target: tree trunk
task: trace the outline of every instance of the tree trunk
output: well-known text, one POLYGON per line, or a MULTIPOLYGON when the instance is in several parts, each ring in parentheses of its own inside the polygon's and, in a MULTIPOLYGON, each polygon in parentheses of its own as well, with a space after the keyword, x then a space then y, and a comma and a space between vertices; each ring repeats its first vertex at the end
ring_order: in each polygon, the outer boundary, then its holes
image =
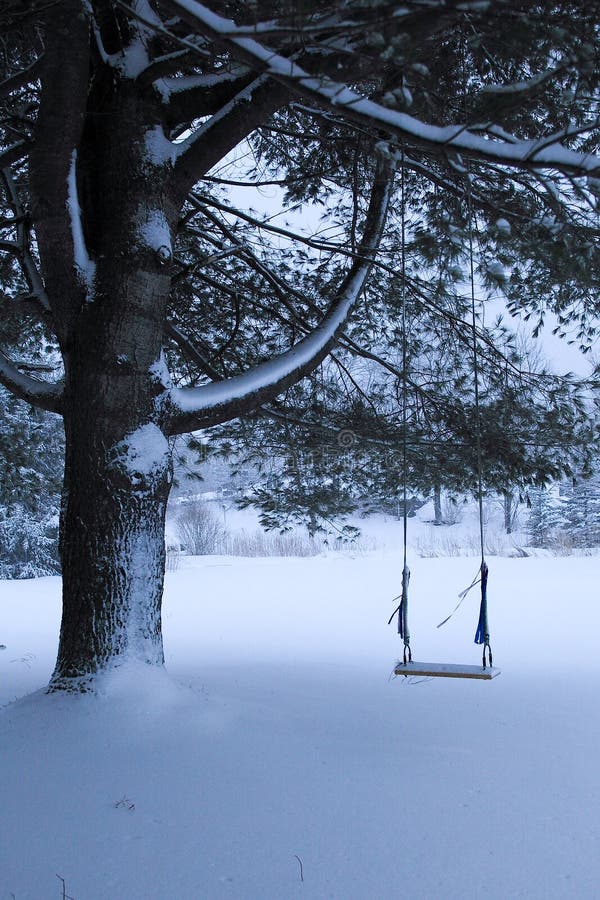
POLYGON ((83 140, 77 173, 85 241, 94 263, 86 274, 88 296, 71 323, 68 336, 62 345, 65 368, 64 416, 66 445, 65 472, 60 544, 63 573, 63 614, 57 663, 50 689, 87 689, 97 671, 130 660, 162 665, 161 608, 165 561, 164 521, 171 480, 171 451, 165 434, 169 380, 162 354, 165 313, 170 287, 171 238, 178 215, 166 187, 168 172, 161 160, 154 165, 143 141, 131 142, 131 129, 135 130, 135 106, 124 101, 107 126, 103 118, 83 140))
POLYGON ((51 687, 86 689, 88 680, 100 669, 131 660, 162 665, 161 608, 165 560, 164 521, 171 476, 169 445, 156 425, 150 423, 137 428, 111 447, 101 446, 98 430, 77 417, 77 439, 67 428, 67 455, 61 535, 61 555, 63 567, 63 612, 58 657, 51 687))
POLYGON ((510 492, 506 491, 503 495, 504 524, 506 533, 511 535, 513 524, 513 497, 510 492))
POLYGON ((127 311, 122 308, 120 350, 124 343, 135 344, 135 351, 107 370, 104 366, 111 344, 83 342, 87 352, 72 354, 66 374, 65 415, 66 457, 60 545, 63 573, 63 613, 58 658, 51 687, 83 689, 96 671, 129 659, 155 664, 162 664, 161 609, 165 559, 164 520, 171 479, 171 454, 169 444, 160 427, 161 396, 166 388, 161 379, 159 329, 148 327, 148 320, 127 323, 127 311), (157 332, 148 348, 148 330, 157 332))
POLYGON ((434 511, 434 524, 439 526, 443 524, 442 508, 441 499, 441 488, 439 484, 435 484, 433 493, 434 511))

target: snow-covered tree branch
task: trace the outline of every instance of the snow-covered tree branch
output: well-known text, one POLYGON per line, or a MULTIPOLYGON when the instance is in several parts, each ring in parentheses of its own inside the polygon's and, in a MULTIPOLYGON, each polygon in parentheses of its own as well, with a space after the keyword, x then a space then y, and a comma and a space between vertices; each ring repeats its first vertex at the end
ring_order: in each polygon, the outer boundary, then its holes
POLYGON ((332 348, 363 288, 373 263, 373 258, 381 240, 392 190, 394 168, 385 156, 378 163, 363 235, 357 256, 338 290, 333 302, 323 320, 315 330, 282 355, 257 366, 247 373, 219 382, 193 389, 179 389, 173 393, 173 403, 178 412, 172 417, 169 432, 175 434, 217 424, 245 414, 269 402, 291 385, 316 368, 332 348))
MULTIPOLYGON (((560 143, 562 137, 560 133, 524 140, 510 134, 502 134, 490 129, 491 123, 479 125, 477 131, 488 132, 482 136, 464 123, 442 127, 429 124, 406 113, 387 108, 352 90, 348 85, 306 70, 294 61, 242 33, 238 36, 235 23, 216 14, 195 0, 169 0, 169 5, 180 13, 185 20, 198 26, 205 35, 226 45, 236 57, 310 100, 321 104, 350 120, 369 127, 380 127, 392 135, 416 145, 444 152, 465 153, 471 158, 524 168, 556 169, 581 175, 600 173, 600 158, 592 154, 572 151, 560 143)), ((597 119, 589 123, 590 129, 598 129, 600 125, 597 119)), ((258 35, 261 30, 257 25, 254 33, 258 35)), ((513 86, 512 93, 520 88, 513 86)))
POLYGON ((58 413, 62 412, 62 401, 63 385, 59 383, 54 383, 35 378, 23 372, 0 350, 0 383, 18 397, 33 406, 53 412, 58 413))
POLYGON ((169 123, 175 126, 182 122, 187 122, 207 116, 212 116, 229 103, 242 90, 252 81, 252 73, 245 68, 237 67, 237 70, 220 73, 216 75, 195 75, 161 78, 154 84, 168 108, 169 123))
POLYGON ((182 194, 187 194, 194 184, 215 165, 254 131, 264 120, 268 118, 289 99, 289 92, 285 86, 275 85, 268 77, 260 76, 246 86, 203 124, 198 127, 177 149, 175 167, 176 178, 182 194))

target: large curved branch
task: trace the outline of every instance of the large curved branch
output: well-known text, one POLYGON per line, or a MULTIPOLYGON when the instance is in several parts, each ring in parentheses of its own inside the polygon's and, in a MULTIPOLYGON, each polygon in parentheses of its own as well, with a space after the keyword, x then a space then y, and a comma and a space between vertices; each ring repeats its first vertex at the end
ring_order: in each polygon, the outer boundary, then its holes
POLYGON ((0 349, 0 383, 17 397, 36 407, 60 414, 62 410, 62 399, 63 387, 61 383, 46 382, 32 377, 21 372, 7 356, 0 349))
POLYGON ((195 0, 168 0, 168 6, 205 35, 225 46, 241 61, 286 86, 293 91, 333 110, 347 119, 371 127, 376 127, 411 143, 442 152, 450 150, 487 162, 492 162, 518 168, 534 169, 547 168, 584 175, 600 172, 600 158, 591 154, 584 154, 568 149, 559 142, 564 135, 555 135, 539 140, 521 140, 511 135, 497 136, 476 134, 465 125, 437 126, 423 122, 405 113, 387 108, 353 91, 345 84, 334 81, 320 74, 312 75, 296 63, 252 38, 238 35, 238 29, 233 21, 219 16, 195 0))
POLYGON ((199 127, 189 138, 177 146, 177 156, 175 166, 175 179, 182 198, 186 195, 196 182, 275 112, 286 103, 290 96, 289 88, 261 75, 243 88, 221 109, 206 122, 199 127))
POLYGON ((254 76, 245 66, 243 72, 237 71, 206 75, 193 75, 161 78, 155 85, 167 107, 167 117, 171 126, 191 122, 205 116, 216 114, 223 106, 230 102, 237 93, 249 84, 254 76))
POLYGON ((172 435, 215 425, 246 414, 269 402, 316 368, 328 354, 336 342, 351 311, 364 286, 382 236, 393 186, 393 166, 385 155, 378 160, 364 232, 358 255, 340 286, 333 302, 323 320, 316 329, 286 352, 238 376, 196 388, 174 389, 171 398, 172 414, 166 430, 172 435))

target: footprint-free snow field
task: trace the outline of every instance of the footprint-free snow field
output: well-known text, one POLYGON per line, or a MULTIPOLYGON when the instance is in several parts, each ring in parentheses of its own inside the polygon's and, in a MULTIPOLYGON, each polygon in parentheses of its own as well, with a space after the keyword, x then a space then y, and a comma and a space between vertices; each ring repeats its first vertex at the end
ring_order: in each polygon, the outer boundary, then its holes
MULTIPOLYGON (((402 648, 394 628, 386 624, 399 588, 401 561, 395 553, 377 552, 358 558, 271 559, 195 558, 168 575, 164 609, 166 671, 125 665, 100 679, 97 696, 48 696, 42 691, 53 667, 59 624, 60 579, 0 582, 0 815, 0 900, 49 900, 65 893, 76 900, 385 900, 407 896, 418 900, 597 899, 600 895, 600 716, 598 557, 491 559, 489 591, 494 660, 503 673, 491 682, 452 679, 410 680, 390 675, 402 648)), ((443 629, 437 629, 477 570, 475 558, 418 559, 412 564, 411 610, 415 658, 447 663, 478 664, 481 649, 473 644, 478 600, 475 589, 443 629)))

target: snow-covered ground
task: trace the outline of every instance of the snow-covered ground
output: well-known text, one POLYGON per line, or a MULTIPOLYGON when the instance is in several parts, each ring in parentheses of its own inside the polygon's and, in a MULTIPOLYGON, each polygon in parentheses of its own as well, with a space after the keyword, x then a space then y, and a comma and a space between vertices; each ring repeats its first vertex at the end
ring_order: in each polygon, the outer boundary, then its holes
MULTIPOLYGON (((193 558, 168 574, 164 612, 167 673, 125 667, 104 680, 98 696, 47 696, 41 690, 53 667, 59 620, 59 579, 0 583, 0 750, 0 900, 45 900, 65 893, 76 900, 389 900, 406 896, 427 900, 600 898, 600 770, 598 557, 490 559, 490 614, 494 660, 503 673, 491 683, 440 679, 416 683, 389 676, 401 648, 394 627, 386 624, 400 586, 401 559, 392 542, 373 552, 302 559, 193 558)), ((412 555, 411 620, 415 659, 478 663, 481 650, 472 643, 479 601, 475 589, 444 628, 436 628, 477 572, 477 557, 425 558, 412 555)))

